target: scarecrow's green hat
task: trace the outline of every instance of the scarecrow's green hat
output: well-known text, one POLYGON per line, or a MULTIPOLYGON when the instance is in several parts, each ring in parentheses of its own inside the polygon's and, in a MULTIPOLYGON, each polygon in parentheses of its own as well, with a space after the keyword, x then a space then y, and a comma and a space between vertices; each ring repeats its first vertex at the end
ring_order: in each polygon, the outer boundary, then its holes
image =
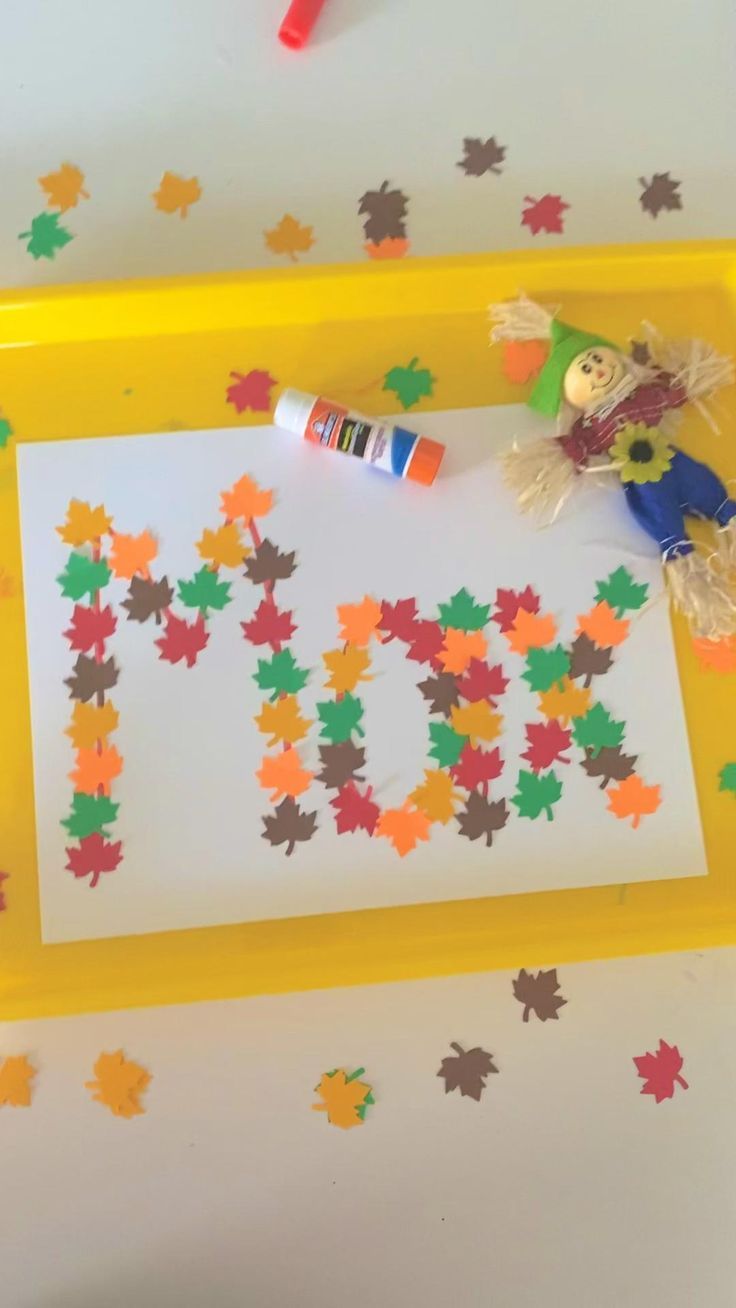
POLYGON ((577 329, 553 318, 550 327, 551 349, 528 402, 532 409, 548 416, 556 416, 562 400, 565 373, 576 356, 597 345, 617 349, 615 345, 601 336, 577 329))

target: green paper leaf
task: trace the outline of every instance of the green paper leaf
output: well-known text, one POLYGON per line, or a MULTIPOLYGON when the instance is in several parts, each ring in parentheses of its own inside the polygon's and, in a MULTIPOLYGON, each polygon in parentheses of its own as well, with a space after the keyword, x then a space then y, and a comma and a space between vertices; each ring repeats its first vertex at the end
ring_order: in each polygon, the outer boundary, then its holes
POLYGON ((619 618, 626 612, 639 610, 646 602, 648 597, 648 585, 644 583, 639 584, 635 582, 633 576, 624 566, 620 566, 604 581, 597 582, 596 602, 607 602, 619 618))
POLYGON ((448 603, 439 605, 439 620, 442 626, 464 631, 473 631, 482 629, 489 622, 490 604, 483 605, 476 602, 473 596, 463 587, 454 595, 448 603))
POLYGON ((73 552, 69 556, 65 569, 56 579, 61 588, 63 596, 77 601, 87 594, 92 601, 96 592, 107 584, 111 575, 107 562, 103 559, 96 561, 84 554, 73 552))
POLYGON ((517 807, 520 816, 534 820, 544 813, 549 821, 553 819, 553 805, 559 801, 562 793, 562 784, 553 771, 538 774, 521 769, 517 781, 517 791, 510 801, 517 807))
POLYGON ((5 418, 0 418, 0 449, 5 448, 10 437, 13 433, 13 429, 9 421, 5 418))
POLYGON ((286 649, 273 654, 272 658, 266 660, 258 659, 258 670, 253 676, 260 690, 273 692, 270 697, 273 702, 282 694, 296 694, 303 689, 308 679, 309 673, 297 665, 290 650, 286 649))
POLYGON ((559 644, 551 648, 537 648, 533 647, 528 650, 526 661, 528 670, 521 675, 527 681, 532 691, 545 692, 552 688, 554 684, 562 682, 563 678, 570 673, 570 659, 568 653, 559 644))
POLYGON ((429 756, 435 759, 440 767, 451 767, 457 763, 467 742, 467 737, 459 734, 445 722, 434 722, 429 725, 429 730, 432 746, 429 751, 429 756))
POLYGON ((18 239, 28 240, 27 251, 37 261, 41 256, 50 259, 54 257, 56 250, 62 248, 73 239, 73 235, 67 229, 60 225, 60 217, 58 213, 44 211, 32 219, 30 230, 19 234, 18 239))
POLYGON ((415 356, 406 367, 394 366, 384 375, 383 390, 393 391, 404 409, 408 409, 418 402, 421 398, 431 396, 433 392, 434 379, 428 369, 417 369, 418 360, 415 356))
POLYGON ((209 609, 220 611, 230 602, 230 582, 220 582, 216 572, 204 566, 189 580, 179 580, 177 584, 180 600, 188 607, 198 609, 205 618, 209 609))
POLYGON ((583 749, 589 750, 594 759, 604 747, 616 748, 622 744, 625 731, 625 723, 612 719, 606 709, 599 703, 594 705, 585 715, 574 719, 572 726, 575 743, 583 749))
POLYGON ((361 724, 364 711, 362 701, 351 693, 345 693, 340 700, 322 702, 317 704, 317 711, 322 724, 320 736, 329 740, 333 743, 339 743, 349 740, 354 731, 361 737, 365 734, 361 724))
POLYGON ((99 833, 105 836, 110 834, 103 829, 115 820, 120 805, 114 802, 107 796, 82 793, 74 793, 72 801, 72 811, 69 817, 62 820, 61 824, 66 827, 70 836, 82 839, 94 833, 99 833))
POLYGON ((730 793, 736 796, 736 762, 730 762, 723 767, 719 773, 719 790, 730 793))

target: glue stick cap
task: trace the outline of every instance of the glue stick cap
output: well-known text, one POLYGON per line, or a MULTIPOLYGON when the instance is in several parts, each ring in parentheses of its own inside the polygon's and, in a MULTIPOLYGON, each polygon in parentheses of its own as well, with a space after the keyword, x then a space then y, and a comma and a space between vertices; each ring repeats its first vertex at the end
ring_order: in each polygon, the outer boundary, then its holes
POLYGON ((285 389, 277 401, 274 414, 274 422, 276 426, 301 436, 305 434, 311 412, 318 397, 293 389, 285 389))
POLYGON ((434 482, 440 467, 445 451, 445 445, 428 438, 419 436, 406 475, 407 479, 428 486, 434 482))

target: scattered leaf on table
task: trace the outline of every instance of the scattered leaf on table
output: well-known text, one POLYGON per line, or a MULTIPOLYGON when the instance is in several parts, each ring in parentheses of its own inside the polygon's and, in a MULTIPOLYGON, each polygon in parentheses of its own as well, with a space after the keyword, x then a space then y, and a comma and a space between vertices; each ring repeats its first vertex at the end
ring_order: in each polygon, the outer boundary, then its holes
POLYGON ((719 771, 719 790, 736 795, 736 762, 729 762, 719 771))
POLYGON ((79 793, 72 796, 72 811, 68 818, 62 819, 61 823, 67 830, 70 837, 82 840, 95 832, 108 836, 105 827, 114 822, 120 805, 113 802, 108 796, 90 795, 79 793))
POLYGON ((619 618, 626 612, 638 611, 647 601, 649 589, 647 583, 636 583, 631 573, 622 565, 610 574, 606 580, 597 583, 596 602, 607 602, 619 618))
POLYGON ((504 161, 507 147, 499 146, 493 136, 484 141, 479 138, 463 138, 463 158, 456 164, 469 176, 479 177, 489 172, 499 175, 502 171, 499 165, 504 161))
POLYGON ((456 815, 459 825, 461 835, 473 841, 485 837, 486 847, 491 847, 494 835, 505 827, 509 816, 509 811, 505 800, 492 801, 477 791, 472 791, 468 797, 463 808, 456 815))
POLYGON ((337 611, 338 619, 341 625, 339 635, 340 640, 360 646, 368 645, 371 639, 375 636, 382 619, 382 606, 367 594, 360 603, 338 605, 337 611))
POLYGON ((638 1076, 646 1082, 641 1088, 640 1094, 653 1095, 657 1104, 674 1096, 675 1083, 686 1090, 690 1087, 680 1074, 684 1061, 676 1046, 670 1046, 660 1038, 657 1051, 633 1058, 638 1076))
POLYGON ((462 1096, 470 1097, 479 1102, 486 1087, 486 1076, 499 1071, 492 1061, 493 1056, 478 1046, 466 1052, 457 1042, 451 1042, 450 1047, 455 1051, 454 1055, 444 1058, 437 1075, 445 1080, 445 1093, 459 1089, 462 1096))
POLYGON ((509 683, 500 664, 491 666, 486 661, 473 658, 470 662, 463 676, 457 683, 457 687, 463 698, 471 702, 487 699, 492 702, 498 697, 504 694, 509 683))
POLYGON ((506 636, 510 650, 522 655, 526 655, 530 648, 539 648, 550 644, 556 638, 557 628, 554 618, 550 614, 543 615, 520 608, 510 628, 506 629, 506 636))
POLYGON ((316 811, 304 812, 292 797, 286 797, 277 806, 273 815, 263 817, 264 829, 261 837, 274 847, 284 844, 288 847, 285 852, 288 857, 293 853, 297 843, 309 841, 316 832, 316 811))
POLYGON ((575 743, 580 747, 591 752, 594 758, 603 747, 616 747, 622 744, 625 731, 625 723, 612 719, 609 712, 599 703, 595 703, 584 716, 575 718, 572 730, 575 743))
POLYGON ((274 254, 287 254, 293 262, 298 261, 298 255, 309 251, 315 243, 312 226, 301 225, 296 218, 289 214, 285 214, 277 224, 271 229, 264 231, 265 244, 274 254))
POLYGON ((571 731, 562 727, 557 719, 551 719, 546 722, 526 725, 525 729, 528 747, 521 757, 527 761, 534 772, 538 772, 550 767, 555 761, 568 765, 570 761, 565 752, 571 747, 571 731))
POLYGON ((538 614, 540 606, 540 600, 531 587, 527 585, 521 592, 510 589, 498 588, 496 596, 495 607, 491 620, 498 625, 502 633, 506 633, 513 628, 517 617, 521 610, 531 614, 538 614))
POLYGON ((320 736, 334 744, 349 740, 354 732, 361 737, 365 734, 362 726, 363 706, 361 700, 348 692, 340 700, 319 702, 316 706, 321 723, 320 736))
POLYGON ((571 721, 588 713, 591 701, 591 692, 588 688, 576 686, 568 677, 563 683, 561 687, 556 685, 549 690, 540 694, 539 699, 540 710, 547 718, 556 718, 566 725, 571 721))
POLYGON ((162 614, 171 604, 174 594, 166 576, 157 581, 147 578, 133 576, 130 581, 127 598, 122 601, 122 607, 127 610, 129 620, 137 621, 143 623, 154 615, 156 625, 160 625, 162 614))
POLYGON ((549 691, 555 685, 561 687, 570 673, 570 659, 568 653, 558 644, 555 646, 538 648, 531 645, 526 656, 527 667, 522 676, 527 682, 531 690, 541 692, 549 691))
POLYGON ((102 504, 92 508, 89 503, 72 499, 68 506, 65 524, 55 529, 63 542, 75 547, 94 542, 109 532, 113 519, 106 513, 102 504))
POLYGON ((330 802, 331 807, 335 810, 337 830, 339 834, 364 830, 370 835, 374 833, 381 811, 378 805, 372 800, 370 791, 361 792, 351 780, 344 785, 330 802))
POLYGON ((159 659, 174 664, 184 660, 189 668, 193 667, 199 654, 207 645, 209 638, 201 612, 192 623, 168 613, 163 635, 154 642, 159 650, 159 659))
POLYGON ((466 743, 457 761, 451 768, 451 773, 457 785, 469 790, 484 787, 491 781, 500 777, 503 767, 499 748, 488 751, 473 747, 470 743, 466 743))
POLYGON ((72 675, 63 681, 70 689, 70 698, 86 702, 116 685, 118 680, 118 671, 114 657, 99 662, 85 654, 78 654, 72 675))
POLYGON ((283 695, 294 695, 303 689, 309 679, 309 671, 300 667, 296 662, 290 649, 285 649, 272 654, 269 659, 258 659, 256 672, 253 677, 260 690, 272 692, 270 696, 272 701, 283 695))
POLYGON ((200 557, 217 567, 237 567, 251 551, 241 540, 237 524, 234 520, 215 529, 205 529, 196 547, 200 557))
POLYGON ((76 791, 91 794, 99 792, 105 795, 110 793, 111 782, 122 772, 123 760, 115 747, 78 748, 76 758, 76 767, 69 775, 76 791))
POLYGON ((281 743, 294 744, 307 735, 313 721, 302 718, 297 700, 291 696, 286 696, 275 703, 265 702, 261 711, 254 719, 260 731, 270 737, 268 744, 272 748, 281 743))
POLYGON ((634 771, 637 763, 637 756, 629 756, 624 754, 620 747, 602 747, 595 756, 588 749, 582 765, 584 770, 589 777, 596 779, 601 778, 601 789, 606 789, 612 781, 622 781, 629 777, 634 771))
POLYGON ((3 883, 9 879, 9 874, 3 871, 0 871, 0 912, 6 911, 8 906, 5 892, 3 890, 3 883))
POLYGON ((450 723, 453 730, 460 735, 467 736, 474 745, 479 741, 491 742, 497 738, 502 730, 503 718, 500 714, 494 713, 488 701, 480 700, 475 702, 453 707, 450 714, 450 723))
POLYGON ((308 789, 315 775, 304 768, 298 751, 293 747, 264 757, 261 767, 255 774, 261 786, 267 790, 272 790, 271 802, 275 804, 286 796, 296 798, 308 789))
POLYGON ((63 633, 73 651, 86 652, 96 645, 104 643, 116 630, 117 621, 110 606, 98 609, 75 604, 72 616, 70 627, 63 633))
POLYGON ((402 258, 409 250, 409 241, 405 238, 391 238, 387 237, 378 242, 369 242, 365 244, 364 248, 369 257, 378 260, 385 260, 402 258))
POLYGON ((13 434, 13 427, 7 418, 0 416, 0 449, 4 449, 7 445, 9 439, 13 434))
POLYGON ((117 728, 119 715, 109 698, 103 705, 98 705, 79 701, 75 703, 70 725, 65 729, 65 733, 71 740, 75 748, 81 749, 92 748, 98 741, 105 742, 108 735, 117 728))
POLYGON ((467 742, 467 738, 458 734, 447 722, 432 722, 429 726, 429 733, 431 744, 429 751, 429 756, 435 759, 441 768, 454 766, 458 761, 467 742))
POLYGON ((563 230, 563 213, 571 207, 558 195, 546 194, 539 199, 532 197, 526 196, 524 200, 525 206, 522 211, 521 224, 528 227, 532 235, 536 235, 542 232, 546 234, 561 234, 563 230))
POLYGON ((444 634, 439 624, 430 620, 420 620, 415 623, 412 638, 406 655, 409 660, 421 663, 427 663, 437 667, 440 652, 444 643, 444 634))
POLYGON ((220 581, 216 572, 204 565, 190 580, 179 580, 177 584, 180 599, 185 606, 198 609, 201 615, 206 617, 210 609, 220 611, 231 601, 230 588, 231 583, 220 581))
MULTIPOLYGON (((232 404, 238 414, 250 410, 256 412, 269 412, 271 407, 270 389, 277 384, 275 379, 265 370, 254 369, 245 374, 232 370, 229 375, 233 380, 226 390, 226 402, 232 404)), ((271 497, 272 492, 261 492, 271 497)))
POLYGON ((386 373, 383 382, 383 390, 393 392, 404 409, 408 409, 417 403, 423 398, 432 396, 435 379, 427 368, 418 368, 418 358, 414 357, 406 367, 396 365, 386 373))
POLYGON ((628 637, 630 626, 629 620, 617 618, 613 609, 607 601, 603 600, 597 603, 588 613, 578 616, 578 625, 577 635, 586 635, 598 646, 603 649, 609 649, 619 645, 628 637))
POLYGON ((139 1098, 151 1082, 151 1075, 143 1068, 134 1062, 125 1058, 122 1049, 112 1054, 101 1053, 94 1065, 95 1080, 84 1083, 86 1088, 91 1091, 94 1100, 109 1108, 114 1115, 128 1119, 145 1112, 139 1098))
POLYGON ((670 177, 670 173, 667 171, 660 174, 655 173, 649 181, 642 177, 638 179, 642 190, 639 198, 642 209, 654 218, 662 211, 682 210, 682 200, 679 190, 681 182, 670 177))
POLYGON ((363 225, 366 239, 377 244, 387 240, 402 240, 406 234, 405 218, 407 213, 408 198, 400 189, 389 189, 390 182, 386 179, 378 190, 365 192, 360 199, 358 211, 359 215, 367 215, 363 225))
MULTIPOLYGON (((221 493, 221 511, 230 519, 240 519, 246 524, 253 519, 267 515, 273 506, 273 490, 262 490, 255 481, 245 473, 230 489, 221 493)), ((269 545, 272 552, 274 548, 269 541, 264 541, 263 545, 269 545)), ((284 573, 285 577, 291 576, 292 566, 291 571, 284 573)), ((293 564, 293 554, 289 556, 293 564)), ((267 553, 261 557, 268 557, 267 553)))
POLYGON ((312 1104, 313 1110, 326 1112, 329 1124, 346 1129, 362 1125, 364 1121, 366 1108, 375 1102, 373 1096, 371 1087, 358 1079, 364 1072, 364 1068, 359 1068, 349 1076, 344 1068, 323 1075, 315 1090, 320 1096, 322 1103, 312 1104))
POLYGON ((535 340, 512 340, 504 342, 503 353, 502 371, 509 381, 515 384, 524 384, 538 376, 548 356, 549 348, 544 342, 535 340))
POLYGON ((559 985, 556 968, 547 970, 541 970, 535 975, 521 968, 518 976, 512 983, 514 997, 524 1006, 523 1021, 528 1022, 531 1010, 543 1022, 550 1019, 558 1020, 558 1010, 568 1002, 558 993, 559 985))
POLYGON ((449 628, 445 632, 442 646, 437 655, 437 659, 446 672, 457 674, 465 673, 473 659, 482 660, 487 652, 487 643, 482 631, 478 630, 468 632, 449 628))
POLYGON ((449 602, 439 604, 439 620, 442 626, 454 628, 466 632, 479 630, 485 626, 489 620, 490 604, 481 604, 463 587, 453 595, 449 602))
POLYGON ((254 645, 268 644, 275 646, 289 641, 297 629, 296 625, 292 620, 292 611, 280 610, 272 600, 268 599, 260 602, 251 621, 241 623, 244 637, 254 645))
POLYGON ((68 163, 63 163, 57 171, 38 178, 39 184, 48 197, 47 203, 49 207, 58 208, 63 213, 76 206, 80 198, 89 199, 89 194, 84 188, 85 174, 75 165, 68 163))
POLYGON ((647 786, 638 774, 633 773, 607 791, 609 797, 608 810, 621 819, 632 818, 632 828, 637 829, 643 816, 650 815, 657 811, 661 803, 661 787, 657 785, 647 786))
POLYGON ((244 573, 253 584, 266 584, 288 579, 296 569, 295 551, 287 552, 281 552, 269 539, 264 539, 251 556, 245 559, 244 573))
POLYGON ((321 655, 330 676, 326 685, 337 693, 342 693, 354 690, 359 683, 372 680, 366 673, 370 665, 370 657, 367 650, 355 645, 349 644, 343 649, 336 649, 321 655))
POLYGON ((78 879, 90 877, 90 888, 94 888, 98 883, 101 875, 116 870, 122 858, 122 841, 111 842, 95 831, 82 839, 77 847, 67 847, 66 851, 68 860, 65 868, 78 879))
POLYGON ((543 814, 551 821, 553 817, 553 807, 561 798, 562 784, 553 771, 542 774, 521 770, 518 775, 517 790, 511 801, 517 808, 520 816, 534 820, 543 814))
POLYGON ((87 595, 92 599, 98 590, 108 584, 111 574, 106 562, 102 560, 96 561, 86 555, 73 552, 69 555, 64 571, 56 578, 64 597, 77 601, 87 595))
POLYGON ((461 797, 455 789, 452 776, 445 771, 437 769, 424 769, 424 781, 414 789, 409 796, 409 800, 426 814, 430 821, 447 824, 454 815, 457 804, 461 797))
POLYGON ((630 339, 630 357, 635 364, 642 366, 649 366, 652 362, 652 356, 649 346, 646 341, 630 339))
POLYGON ((157 209, 168 214, 172 214, 178 211, 182 219, 187 217, 189 207, 198 201, 202 194, 202 190, 196 177, 186 178, 167 170, 162 176, 158 190, 154 192, 152 196, 157 209))
POLYGON ((415 598, 405 598, 393 604, 385 600, 381 602, 382 614, 380 626, 385 644, 396 638, 408 643, 412 640, 414 624, 417 618, 417 603, 415 598))
POLYGON ((402 858, 414 849, 418 841, 425 841, 429 839, 430 821, 426 814, 420 810, 411 808, 408 803, 401 808, 384 810, 376 827, 376 835, 388 838, 396 851, 402 858))
POLYGON ((577 636, 571 647, 570 654, 570 670, 569 675, 571 679, 584 678, 584 683, 586 687, 590 686, 594 676, 603 675, 611 668, 613 661, 612 653, 610 648, 600 648, 588 635, 582 634, 577 636))
POLYGON ((137 573, 148 574, 148 565, 157 557, 158 545, 156 540, 147 530, 137 535, 114 533, 109 555, 109 562, 113 573, 117 578, 131 579, 137 573))
POLYGON ((326 788, 341 789, 347 782, 354 780, 363 782, 365 778, 360 774, 360 769, 366 766, 365 749, 348 740, 335 744, 319 745, 319 753, 322 769, 317 778, 326 788))
POLYGON ((711 668, 721 674, 736 672, 736 636, 728 636, 718 640, 712 640, 705 638, 697 638, 693 640, 693 648, 702 667, 711 668))
POLYGON ((36 260, 43 258, 53 259, 57 250, 61 249, 74 239, 73 234, 60 224, 60 214, 53 212, 43 212, 32 219, 30 229, 19 234, 18 239, 27 241, 27 252, 36 260))
POLYGON ((0 1063, 0 1106, 27 1107, 31 1106, 31 1082, 36 1075, 36 1069, 32 1067, 25 1055, 19 1056, 7 1056, 0 1063))
POLYGON ((447 716, 453 706, 458 703, 460 694, 456 679, 452 674, 444 672, 429 676, 418 684, 418 688, 428 704, 428 712, 433 713, 441 713, 447 716))

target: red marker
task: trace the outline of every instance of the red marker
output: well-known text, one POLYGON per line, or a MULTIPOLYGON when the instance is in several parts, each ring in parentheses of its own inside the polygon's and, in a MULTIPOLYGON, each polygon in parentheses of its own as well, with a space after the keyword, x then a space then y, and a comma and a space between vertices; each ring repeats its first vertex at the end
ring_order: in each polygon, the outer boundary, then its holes
POLYGON ((293 0, 279 30, 279 38, 283 44, 292 49, 300 49, 306 44, 324 3, 324 0, 293 0))

